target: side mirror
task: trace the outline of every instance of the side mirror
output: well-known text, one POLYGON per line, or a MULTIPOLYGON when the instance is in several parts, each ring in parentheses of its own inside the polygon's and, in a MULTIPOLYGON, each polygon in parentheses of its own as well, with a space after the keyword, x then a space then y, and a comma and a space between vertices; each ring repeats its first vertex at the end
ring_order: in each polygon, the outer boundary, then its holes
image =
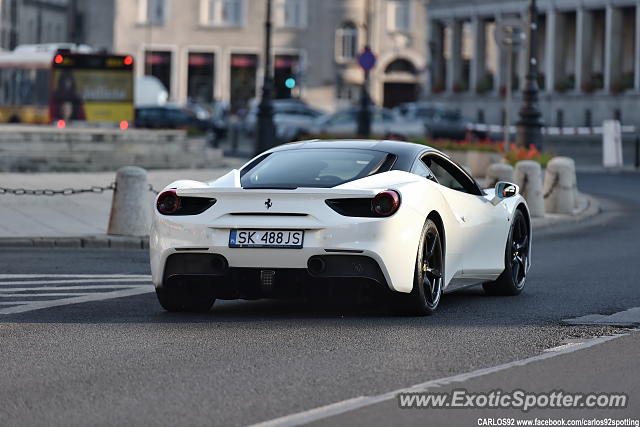
POLYGON ((506 198, 510 198, 515 196, 519 194, 519 189, 518 185, 509 182, 501 181, 495 185, 495 195, 492 201, 493 204, 496 205, 506 198))

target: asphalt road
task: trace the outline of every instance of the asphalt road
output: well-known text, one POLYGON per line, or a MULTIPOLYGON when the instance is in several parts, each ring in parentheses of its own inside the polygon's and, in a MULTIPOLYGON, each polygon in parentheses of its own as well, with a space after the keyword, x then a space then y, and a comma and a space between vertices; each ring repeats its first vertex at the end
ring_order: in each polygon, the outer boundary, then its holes
MULTIPOLYGON (((0 307, 0 425, 246 425, 362 396, 373 396, 432 380, 531 357, 571 339, 598 336, 620 331, 608 326, 563 326, 560 320, 595 313, 612 313, 640 305, 640 221, 640 175, 584 175, 579 178, 581 190, 610 198, 606 213, 585 225, 534 235, 533 265, 524 294, 517 297, 488 297, 475 288, 444 296, 437 315, 425 318, 394 317, 374 307, 325 307, 297 302, 218 302, 211 313, 204 315, 165 314, 144 282, 149 272, 147 254, 141 251, 38 249, 0 249, 0 294, 24 283, 24 287, 78 286, 77 298, 86 298, 83 303, 65 304, 19 313, 3 313, 9 305, 0 307), (111 298, 109 292, 133 292, 130 296, 111 298)), ((597 346, 597 355, 588 355, 586 349, 569 355, 584 362, 569 370, 554 358, 527 375, 507 369, 487 383, 533 387, 537 392, 549 377, 548 390, 590 386, 591 390, 629 392, 631 406, 616 415, 636 414, 640 404, 640 390, 602 373, 609 354, 612 366, 625 367, 623 378, 640 378, 640 368, 636 366, 639 341, 634 333, 622 344, 615 341, 597 346)), ((406 412, 392 405, 370 407, 333 419, 324 419, 324 424, 388 424, 394 420, 424 424, 431 415, 423 411, 406 412)), ((450 413, 440 412, 446 425, 468 425, 453 422, 450 413)), ((48 301, 46 296, 31 296, 32 301, 48 301)))

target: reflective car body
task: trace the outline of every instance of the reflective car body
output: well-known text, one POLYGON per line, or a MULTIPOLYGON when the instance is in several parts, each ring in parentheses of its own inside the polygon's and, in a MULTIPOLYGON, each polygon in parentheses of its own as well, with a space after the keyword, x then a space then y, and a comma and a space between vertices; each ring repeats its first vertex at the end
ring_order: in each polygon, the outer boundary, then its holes
MULTIPOLYGON (((371 126, 371 133, 372 137, 377 138, 397 137, 400 139, 423 138, 425 135, 425 127, 421 120, 406 119, 395 114, 392 110, 376 107, 372 109, 371 126)), ((309 134, 325 134, 335 137, 353 136, 357 134, 358 118, 359 109, 355 108, 344 110, 319 118, 309 130, 309 134)))
POLYGON ((459 111, 438 104, 426 102, 415 102, 400 105, 394 109, 399 115, 407 120, 418 120, 424 123, 426 132, 429 137, 436 138, 447 138, 459 140, 465 139, 467 132, 470 131, 470 123, 463 118, 459 111))
MULTIPOLYGON (((273 118, 277 137, 280 142, 289 142, 295 139, 307 129, 308 129, 317 118, 321 116, 320 112, 310 107, 301 101, 293 99, 280 99, 272 101, 273 113, 273 118)), ((256 131, 259 104, 254 103, 251 108, 243 123, 244 131, 249 135, 254 135, 256 131)))
MULTIPOLYGON (((505 250, 512 219, 518 209, 529 218, 526 202, 519 194, 499 201, 492 190, 481 190, 473 178, 441 152, 422 145, 393 141, 306 141, 277 147, 254 158, 241 168, 211 182, 177 181, 166 187, 165 192, 175 192, 185 206, 201 206, 194 211, 167 215, 155 210, 150 241, 151 267, 154 285, 159 289, 187 279, 201 279, 215 289, 220 286, 217 298, 247 298, 243 285, 254 282, 259 296, 268 296, 273 275, 265 288, 263 273, 274 274, 276 278, 296 273, 304 277, 327 278, 364 278, 397 293, 411 293, 421 232, 427 218, 436 221, 441 230, 445 257, 444 290, 495 279, 505 270, 505 250), (297 247, 264 247, 239 245, 239 231, 256 235, 283 232, 282 242, 295 230, 304 232, 303 242, 297 247), (378 215, 370 210, 374 199, 389 191, 397 195, 395 210, 389 215, 378 215), (190 257, 211 257, 201 266, 189 267, 190 257)), ((529 239, 526 250, 531 251, 529 239)))

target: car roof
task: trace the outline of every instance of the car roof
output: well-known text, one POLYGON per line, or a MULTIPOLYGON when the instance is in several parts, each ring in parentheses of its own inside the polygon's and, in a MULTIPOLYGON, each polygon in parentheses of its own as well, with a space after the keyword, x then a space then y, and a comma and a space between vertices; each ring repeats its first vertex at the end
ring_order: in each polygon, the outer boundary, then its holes
MULTIPOLYGON (((320 140, 316 139, 289 143, 275 147, 264 154, 269 153, 294 150, 315 149, 337 149, 352 150, 356 149, 380 151, 395 155, 396 159, 391 169, 402 171, 411 172, 415 162, 424 155, 430 153, 434 153, 443 157, 456 164, 448 155, 432 147, 420 144, 403 141, 391 140, 359 140, 355 139, 335 140, 320 140)), ((460 169, 471 179, 475 186, 479 195, 485 194, 473 177, 465 171, 461 166, 456 166, 460 169)))
POLYGON ((397 158, 394 169, 409 171, 413 165, 416 158, 427 152, 435 152, 447 156, 436 149, 425 145, 403 141, 385 140, 365 140, 350 139, 346 140, 312 140, 289 143, 273 148, 270 152, 305 149, 360 149, 380 151, 395 155, 397 158))

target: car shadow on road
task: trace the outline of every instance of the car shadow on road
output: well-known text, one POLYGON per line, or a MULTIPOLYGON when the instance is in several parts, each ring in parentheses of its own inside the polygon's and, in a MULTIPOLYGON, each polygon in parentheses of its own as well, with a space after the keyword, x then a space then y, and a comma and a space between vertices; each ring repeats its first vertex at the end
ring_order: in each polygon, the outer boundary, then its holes
POLYGON ((405 316, 397 312, 383 297, 361 301, 344 301, 329 298, 318 301, 298 299, 283 300, 227 301, 217 301, 211 311, 203 314, 191 313, 171 313, 163 310, 152 293, 131 297, 57 307, 0 317, 0 323, 68 323, 91 324, 234 324, 272 324, 311 323, 340 321, 350 325, 372 326, 389 324, 426 327, 501 325, 521 326, 544 323, 549 321, 532 315, 539 311, 534 308, 533 300, 535 296, 526 291, 518 297, 493 297, 485 295, 481 287, 472 287, 444 295, 435 315, 425 317, 405 316))

